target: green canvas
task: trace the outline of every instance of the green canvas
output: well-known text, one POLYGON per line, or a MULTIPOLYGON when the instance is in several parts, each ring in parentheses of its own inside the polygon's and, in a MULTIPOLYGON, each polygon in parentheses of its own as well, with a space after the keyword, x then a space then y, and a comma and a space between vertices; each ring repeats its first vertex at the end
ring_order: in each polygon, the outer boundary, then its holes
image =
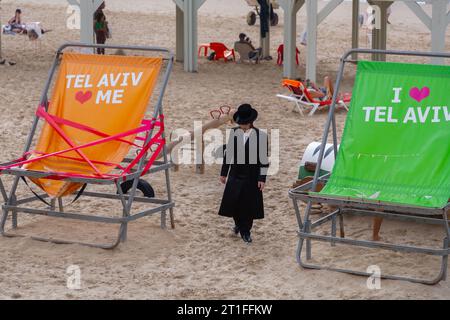
POLYGON ((347 118, 340 148, 330 179, 320 194, 335 197, 347 197, 431 208, 442 208, 447 204, 450 197, 450 66, 443 66, 377 62, 359 62, 350 110, 347 118))

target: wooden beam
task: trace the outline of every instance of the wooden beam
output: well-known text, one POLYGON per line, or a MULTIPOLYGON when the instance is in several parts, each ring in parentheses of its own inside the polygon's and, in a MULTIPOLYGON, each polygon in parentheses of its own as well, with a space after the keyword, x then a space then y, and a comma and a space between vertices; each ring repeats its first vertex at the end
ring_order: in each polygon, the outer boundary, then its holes
POLYGON ((183 0, 173 0, 174 4, 175 3, 182 11, 184 7, 183 3, 183 0))
POLYGON ((340 5, 343 1, 344 0, 332 0, 326 4, 324 8, 319 12, 318 17, 318 25, 333 11, 337 8, 336 7, 340 5))
POLYGON ((94 10, 97 10, 104 1, 105 0, 93 0, 94 2, 94 10))
POLYGON ((432 19, 417 2, 411 1, 404 1, 405 5, 413 12, 426 27, 430 30, 432 29, 432 19))

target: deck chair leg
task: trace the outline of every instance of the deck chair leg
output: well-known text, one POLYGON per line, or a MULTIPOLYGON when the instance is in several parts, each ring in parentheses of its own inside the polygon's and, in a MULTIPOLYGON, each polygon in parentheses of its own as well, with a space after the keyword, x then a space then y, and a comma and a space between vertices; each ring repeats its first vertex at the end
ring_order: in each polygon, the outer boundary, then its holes
POLYGON ((444 240, 444 249, 447 249, 447 255, 443 256, 442 259, 442 264, 441 269, 443 273, 442 276, 442 280, 444 280, 444 282, 447 278, 448 260, 449 246, 449 238, 446 237, 444 240))
MULTIPOLYGON (((130 216, 130 214, 135 195, 136 195, 136 191, 138 183, 139 177, 136 177, 133 181, 133 185, 129 191, 130 195, 129 196, 128 201, 125 200, 123 192, 119 182, 116 183, 116 186, 120 196, 121 196, 121 200, 123 208, 123 215, 122 213, 123 218, 126 218, 130 216)), ((125 221, 121 223, 118 237, 120 242, 126 242, 127 238, 128 228, 128 223, 129 222, 125 221)))
POLYGON ((8 210, 4 208, 2 210, 2 217, 0 223, 0 234, 4 235, 4 229, 8 215, 8 210))
POLYGON ((340 232, 340 236, 341 238, 345 238, 344 220, 344 219, 343 215, 340 209, 339 216, 339 220, 340 232))
MULTIPOLYGON (((337 231, 336 216, 335 214, 332 218, 331 225, 331 235, 332 237, 336 237, 337 231)), ((331 246, 336 246, 336 245, 335 241, 331 240, 331 246)))
POLYGON ((6 191, 6 190, 0 177, 0 193, 3 199, 3 202, 1 203, 7 203, 8 199, 8 197, 6 191))
MULTIPOLYGON (((172 202, 172 195, 170 179, 170 170, 166 168, 165 172, 166 184, 167 194, 167 198, 169 202, 172 202)), ((169 208, 169 217, 172 230, 173 229, 175 229, 175 225, 174 214, 173 208, 169 208)), ((164 146, 163 153, 164 162, 167 163, 168 161, 167 148, 168 147, 164 146)), ((161 223, 163 223, 163 214, 161 214, 161 223)), ((164 220, 167 219, 164 216, 164 220)), ((164 221, 164 225, 166 222, 164 221)), ((202 156, 203 158, 203 153, 202 156)))
MULTIPOLYGON (((17 229, 18 225, 18 217, 17 210, 13 210, 12 213, 12 229, 17 229)), ((11 202, 10 200, 11 205, 16 205, 17 201, 17 199, 15 195, 14 194, 11 198, 11 202)))
POLYGON ((52 200, 51 198, 50 205, 51 203, 50 209, 53 211, 55 211, 56 207, 56 200, 54 197, 52 200))
POLYGON ((304 117, 304 113, 301 105, 297 102, 295 102, 297 109, 302 117, 303 115, 304 117))
POLYGON ((64 212, 64 208, 62 198, 58 198, 58 204, 59 210, 60 212, 64 212))
POLYGON ((314 104, 313 108, 312 109, 308 115, 309 116, 315 115, 314 114, 317 110, 319 106, 318 104, 314 104))
MULTIPOLYGON (((15 204, 16 198, 15 194, 17 189, 20 178, 21 177, 15 177, 10 193, 7 203, 9 205, 15 204)), ((5 227, 8 215, 9 215, 9 210, 5 209, 1 210, 3 211, 2 217, 0 223, 0 230, 1 234, 5 234, 5 227)), ((17 218, 15 218, 16 224, 17 226, 17 218)), ((14 226, 14 221, 13 224, 14 226)))
MULTIPOLYGON (((311 241, 312 240, 308 239, 306 241, 306 258, 307 260, 311 260, 312 258, 312 248, 311 241)), ((305 226, 306 232, 311 233, 311 225, 310 227, 311 222, 308 220, 306 221, 305 222, 305 226)))
POLYGON ((444 226, 446 234, 446 236, 444 240, 444 247, 447 251, 447 255, 443 256, 442 260, 442 264, 443 276, 442 275, 443 280, 446 280, 447 276, 448 256, 450 249, 449 249, 450 229, 447 213, 447 212, 444 211, 443 216, 444 226))

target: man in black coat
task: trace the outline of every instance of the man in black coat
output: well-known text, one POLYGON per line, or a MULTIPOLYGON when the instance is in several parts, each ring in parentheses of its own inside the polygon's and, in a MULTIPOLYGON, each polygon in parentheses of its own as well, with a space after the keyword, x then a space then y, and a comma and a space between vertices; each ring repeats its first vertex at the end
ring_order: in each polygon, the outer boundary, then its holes
POLYGON ((257 111, 248 104, 242 104, 232 118, 240 127, 233 128, 226 146, 224 161, 222 167, 220 181, 224 184, 226 183, 225 189, 219 212, 220 216, 233 217, 235 224, 234 230, 235 234, 240 233, 243 240, 248 243, 252 242, 251 231, 254 219, 264 219, 263 192, 265 186, 267 171, 269 166, 268 157, 268 139, 267 134, 254 127, 253 123, 256 119, 258 115, 257 111))

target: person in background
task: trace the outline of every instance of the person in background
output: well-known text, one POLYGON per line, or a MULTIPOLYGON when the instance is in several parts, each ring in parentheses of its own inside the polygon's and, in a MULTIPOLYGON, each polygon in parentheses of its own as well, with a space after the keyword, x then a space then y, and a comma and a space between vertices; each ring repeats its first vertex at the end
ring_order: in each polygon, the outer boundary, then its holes
POLYGON ((244 43, 250 46, 252 51, 249 53, 249 57, 247 57, 251 60, 259 60, 260 55, 261 57, 262 48, 255 48, 252 43, 249 37, 247 37, 247 35, 243 33, 240 33, 239 35, 239 39, 238 43, 244 43))
POLYGON ((248 104, 242 104, 232 118, 240 127, 233 128, 226 146, 224 159, 220 175, 220 183, 226 184, 221 204, 219 211, 219 215, 233 218, 235 225, 233 230, 236 235, 240 234, 245 243, 252 243, 251 232, 254 219, 264 219, 263 191, 265 187, 267 172, 269 166, 268 155, 268 141, 267 134, 252 125, 257 118, 258 112, 248 104))
POLYGON ((22 33, 26 32, 26 30, 23 25, 21 16, 22 12, 21 9, 16 9, 14 17, 12 18, 8 21, 8 25, 10 26, 12 32, 18 33, 22 33))
MULTIPOLYGON (((103 10, 106 6, 104 1, 96 11, 94 15, 94 30, 97 44, 105 44, 108 37, 108 25, 105 14, 104 14, 103 10)), ((97 48, 97 54, 101 54, 104 55, 105 53, 105 49, 103 48, 97 48)))
MULTIPOLYGON (((315 83, 313 82, 308 79, 303 83, 307 86, 308 92, 312 98, 316 98, 322 100, 328 100, 332 99, 334 92, 334 88, 331 80, 329 76, 325 76, 323 82, 323 86, 319 86, 315 83)), ((299 77, 298 81, 302 82, 304 81, 300 78, 299 77)))

